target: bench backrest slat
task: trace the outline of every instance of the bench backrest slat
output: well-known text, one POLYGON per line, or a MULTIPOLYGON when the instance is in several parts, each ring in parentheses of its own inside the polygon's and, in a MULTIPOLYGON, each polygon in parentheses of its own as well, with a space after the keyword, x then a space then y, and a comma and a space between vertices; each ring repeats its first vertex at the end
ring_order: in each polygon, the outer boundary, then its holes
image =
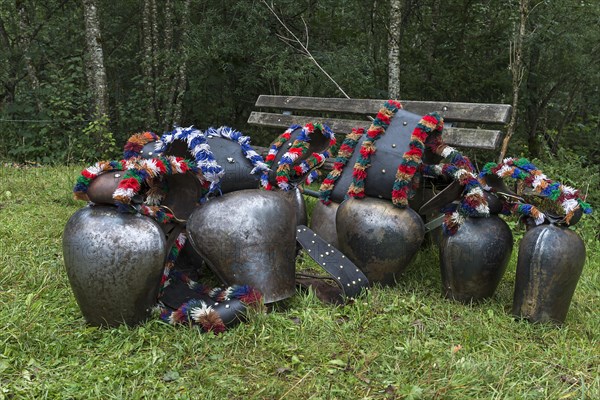
MULTIPOLYGON (((332 129, 334 133, 344 135, 351 132, 352 128, 363 128, 368 129, 371 124, 371 121, 316 117, 258 112, 252 112, 248 120, 249 124, 278 128, 282 128, 282 132, 291 125, 295 124, 304 125, 309 122, 321 122, 326 124, 332 129)), ((450 145, 468 148, 488 149, 493 150, 498 146, 501 140, 502 134, 501 130, 493 130, 449 127, 444 129, 443 133, 444 141, 450 145)))
MULTIPOLYGON (((511 106, 504 104, 470 103, 429 101, 407 101, 400 100, 405 110, 422 115, 435 111, 439 112, 448 122, 467 122, 493 124, 506 124, 510 117, 511 106)), ((362 114, 374 116, 382 106, 385 100, 377 99, 355 99, 288 96, 260 95, 256 102, 256 107, 271 108, 276 108, 284 110, 305 110, 322 112, 362 114)))

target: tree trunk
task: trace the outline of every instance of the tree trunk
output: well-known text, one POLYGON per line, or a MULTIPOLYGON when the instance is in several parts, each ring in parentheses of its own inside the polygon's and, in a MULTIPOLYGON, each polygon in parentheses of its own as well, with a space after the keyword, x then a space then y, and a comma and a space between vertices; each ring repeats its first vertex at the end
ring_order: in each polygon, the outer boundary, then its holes
POLYGON ((388 97, 392 99, 400 99, 400 40, 402 15, 401 4, 401 0, 390 0, 389 30, 388 35, 388 97))
POLYGON ((156 119, 155 108, 154 75, 153 66, 154 50, 152 42, 151 14, 152 10, 150 2, 152 0, 144 0, 143 4, 142 21, 143 52, 144 89, 146 97, 146 124, 149 126, 154 126, 156 119))
POLYGON ((82 0, 84 9, 85 31, 87 50, 88 72, 90 87, 89 89, 92 94, 93 104, 93 114, 97 119, 108 114, 107 87, 107 81, 103 58, 103 52, 101 44, 101 34, 97 9, 97 0, 82 0))
POLYGON ((520 0, 519 9, 520 21, 518 31, 514 40, 513 51, 511 54, 512 59, 510 63, 510 69, 512 76, 512 94, 513 94, 511 119, 507 127, 507 132, 502 144, 501 150, 498 159, 499 163, 505 157, 510 140, 515 131, 517 121, 520 89, 524 74, 524 70, 522 58, 523 50, 523 42, 526 32, 526 24, 529 11, 529 0, 520 0))
MULTIPOLYGON (((179 72, 177 91, 173 106, 172 123, 175 124, 181 124, 182 110, 183 96, 184 96, 187 83, 187 68, 188 52, 187 48, 189 44, 189 35, 186 30, 183 31, 181 42, 181 54, 182 54, 179 72)), ((189 26, 190 22, 189 18, 190 0, 185 0, 182 18, 183 26, 189 26)))
POLYGON ((31 42, 29 33, 30 25, 25 8, 25 6, 22 0, 16 0, 16 7, 19 18, 19 44, 23 53, 23 58, 25 62, 28 78, 30 82, 38 113, 43 109, 38 93, 40 85, 35 66, 30 55, 30 44, 31 42))

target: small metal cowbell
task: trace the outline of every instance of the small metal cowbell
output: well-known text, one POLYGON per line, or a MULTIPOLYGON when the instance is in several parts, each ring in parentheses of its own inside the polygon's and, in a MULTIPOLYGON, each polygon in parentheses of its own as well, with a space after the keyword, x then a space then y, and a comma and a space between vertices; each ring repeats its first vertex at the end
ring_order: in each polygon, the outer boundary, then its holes
POLYGON ((577 284, 585 262, 586 254, 585 245, 577 233, 565 227, 561 227, 550 224, 545 224, 534 227, 527 232, 521 241, 519 249, 512 314, 527 319, 532 322, 554 322, 560 324, 564 322, 577 284))
POLYGON ((467 218, 455 234, 451 236, 443 235, 440 245, 440 259, 443 293, 445 297, 467 303, 473 301, 477 301, 492 297, 503 275, 510 260, 513 246, 513 239, 511 231, 507 224, 497 216, 492 216, 485 218, 467 218))
POLYGON ((227 285, 248 285, 260 291, 265 303, 275 302, 292 296, 295 292, 296 211, 293 202, 278 192, 249 189, 229 193, 213 198, 197 207, 188 220, 187 227, 190 242, 194 248, 205 260, 214 273, 227 285))
POLYGON ((424 238, 425 231, 423 221, 415 211, 409 208, 397 208, 389 201, 367 197, 363 199, 347 199, 339 207, 336 216, 337 233, 340 250, 366 275, 370 282, 386 285, 393 285, 409 264, 418 250, 424 238))
POLYGON ((166 241, 160 226, 152 219, 136 214, 119 213, 115 207, 107 206, 88 206, 77 211, 66 224, 63 235, 63 255, 68 278, 78 304, 87 322, 95 326, 117 326, 121 324, 135 325, 148 319, 156 302, 166 254, 166 241))

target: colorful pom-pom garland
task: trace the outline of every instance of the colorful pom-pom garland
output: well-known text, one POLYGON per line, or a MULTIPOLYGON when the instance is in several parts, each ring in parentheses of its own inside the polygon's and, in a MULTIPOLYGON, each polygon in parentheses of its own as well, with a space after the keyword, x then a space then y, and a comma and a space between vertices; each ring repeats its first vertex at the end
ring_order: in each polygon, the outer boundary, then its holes
POLYGON ((337 156, 331 171, 323 181, 320 187, 320 201, 327 205, 331 203, 330 197, 336 182, 342 174, 343 169, 348 162, 365 130, 362 128, 354 128, 351 133, 347 134, 338 151, 337 156))
MULTIPOLYGON (((271 144, 269 151, 265 160, 268 166, 272 167, 277 154, 284 143, 290 140, 292 133, 296 130, 302 128, 300 133, 291 145, 288 151, 284 153, 279 162, 276 172, 276 178, 277 186, 282 190, 287 191, 291 189, 290 180, 291 179, 303 176, 324 162, 329 155, 329 148, 337 142, 334 134, 328 126, 318 123, 314 124, 310 123, 301 128, 299 125, 291 126, 271 144), (313 152, 310 156, 293 167, 294 162, 301 157, 305 156, 310 147, 309 142, 315 134, 323 134, 329 141, 327 149, 320 153, 313 152)), ((262 188, 272 191, 273 187, 269 181, 269 175, 267 170, 262 174, 261 181, 262 188)))
POLYGON ((241 132, 229 127, 223 126, 216 129, 211 127, 205 132, 208 136, 225 138, 239 144, 243 154, 252 164, 254 168, 252 169, 251 174, 266 173, 270 170, 269 164, 268 166, 263 159, 251 146, 249 136, 244 136, 241 132))
POLYGON ((379 112, 366 133, 367 137, 363 142, 360 149, 360 155, 353 168, 353 180, 348 189, 347 196, 350 197, 363 198, 365 194, 364 182, 367 176, 367 169, 369 168, 371 156, 376 153, 375 141, 383 134, 388 127, 392 119, 398 110, 402 108, 400 102, 393 100, 388 100, 379 112))
POLYGON ((88 167, 83 170, 78 178, 75 186, 73 190, 75 199, 80 200, 89 201, 87 194, 88 189, 91 183, 96 177, 105 172, 114 171, 122 171, 125 167, 125 159, 120 161, 103 161, 97 162, 91 166, 88 167))
POLYGON ((191 126, 187 128, 177 127, 172 131, 163 135, 157 143, 156 151, 161 154, 167 150, 168 146, 177 140, 185 142, 189 151, 194 158, 196 164, 202 172, 205 181, 209 184, 206 193, 200 200, 201 202, 206 200, 211 194, 220 194, 220 181, 226 171, 218 164, 207 142, 207 134, 191 126))
POLYGON ((218 313, 202 299, 192 299, 184 303, 174 310, 167 308, 160 300, 173 277, 185 283, 189 288, 202 297, 207 297, 216 302, 225 303, 233 299, 239 300, 246 306, 256 306, 261 303, 262 295, 257 291, 247 286, 238 285, 225 288, 210 288, 192 280, 186 275, 173 269, 176 261, 187 239, 186 233, 180 233, 169 251, 165 264, 159 290, 159 301, 156 307, 155 312, 162 321, 174 325, 197 325, 205 332, 221 333, 226 330, 226 326, 218 313))
POLYGON ((148 131, 132 135, 125 144, 123 158, 127 160, 132 158, 139 157, 143 148, 147 143, 159 141, 159 137, 155 133, 148 131))
MULTIPOLYGON (((548 199, 561 207, 564 214, 564 221, 568 226, 576 210, 580 208, 586 214, 590 214, 592 210, 591 206, 582 199, 578 190, 573 188, 551 180, 540 170, 526 158, 507 158, 498 164, 491 162, 486 164, 480 174, 480 178, 485 185, 485 176, 493 175, 503 178, 511 178, 522 181, 540 196, 548 199)), ((536 225, 542 224, 546 219, 546 215, 534 206, 530 204, 514 203, 507 206, 512 212, 532 217, 535 221, 536 225)))
MULTIPOLYGON (((129 212, 133 211, 130 206, 133 198, 140 193, 145 183, 152 190, 165 175, 183 174, 190 172, 196 174, 199 180, 202 181, 202 176, 194 162, 185 160, 179 157, 168 156, 149 159, 134 158, 128 160, 99 162, 83 170, 74 188, 74 195, 77 200, 88 200, 87 191, 91 182, 103 172, 118 171, 125 171, 123 176, 112 196, 120 211, 129 212)), ((155 205, 161 199, 151 198, 150 205, 155 205)), ((157 192, 149 190, 152 194, 157 192)))
MULTIPOLYGON (((159 302, 154 311, 162 321, 172 325, 192 325, 197 326, 205 332, 213 332, 215 335, 226 331, 227 327, 216 310, 201 299, 192 299, 182 304, 175 310, 169 309, 159 302)), ((215 302, 225 303, 231 300, 238 300, 242 302, 246 308, 260 305, 262 297, 260 293, 248 286, 232 286, 225 288, 206 288, 202 285, 196 284, 195 291, 204 297, 208 297, 215 302)))
POLYGON ((455 234, 467 217, 484 217, 489 215, 489 208, 482 189, 476 176, 464 164, 462 168, 452 164, 437 164, 435 165, 424 165, 422 168, 423 175, 436 177, 441 176, 447 177, 457 181, 464 187, 463 192, 464 195, 458 205, 453 204, 444 209, 445 215, 443 226, 444 234, 451 235, 455 234))
POLYGON ((407 207, 409 194, 412 187, 413 178, 418 171, 422 163, 422 159, 425 148, 425 141, 432 132, 436 132, 441 133, 443 129, 443 119, 436 113, 432 113, 423 117, 414 129, 412 133, 408 151, 404 153, 402 160, 398 167, 392 191, 392 203, 399 207, 407 207))

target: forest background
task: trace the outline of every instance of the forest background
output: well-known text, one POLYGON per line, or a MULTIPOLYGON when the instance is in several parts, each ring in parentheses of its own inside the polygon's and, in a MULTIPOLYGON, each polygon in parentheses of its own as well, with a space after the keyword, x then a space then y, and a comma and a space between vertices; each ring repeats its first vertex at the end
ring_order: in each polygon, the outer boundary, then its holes
MULTIPOLYGON (((259 94, 343 97, 337 89, 297 47, 269 9, 263 0, 132 0, 115 2, 106 0, 2 0, 0 8, 0 160, 19 162, 67 163, 117 157, 122 143, 133 133, 148 129, 161 134, 175 125, 194 125, 202 129, 226 124, 252 136, 254 144, 267 145, 276 134, 248 126, 246 120, 259 94)), ((600 140, 600 29, 600 2, 589 0, 455 0, 277 0, 272 7, 284 23, 305 42, 315 59, 351 97, 502 103, 511 104, 517 92, 517 122, 509 154, 553 158, 566 154, 589 166, 600 162, 598 147, 589 145, 600 140)))

